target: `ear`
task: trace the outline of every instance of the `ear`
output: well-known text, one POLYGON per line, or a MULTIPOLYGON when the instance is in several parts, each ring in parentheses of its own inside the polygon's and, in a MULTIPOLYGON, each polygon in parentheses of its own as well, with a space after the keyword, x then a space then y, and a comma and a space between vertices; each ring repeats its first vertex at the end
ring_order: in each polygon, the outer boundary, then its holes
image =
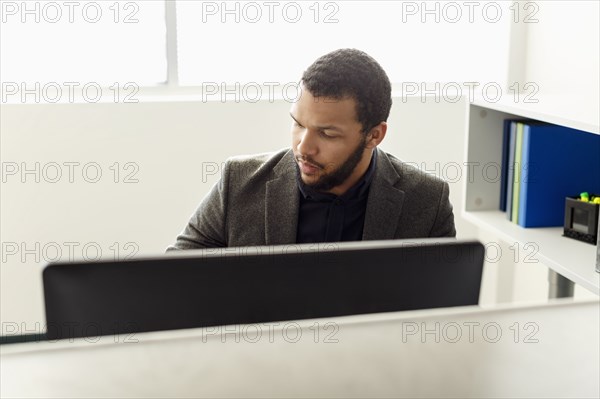
POLYGON ((372 128, 367 135, 367 139, 366 148, 372 149, 378 146, 385 137, 387 130, 387 122, 381 122, 381 123, 372 128))

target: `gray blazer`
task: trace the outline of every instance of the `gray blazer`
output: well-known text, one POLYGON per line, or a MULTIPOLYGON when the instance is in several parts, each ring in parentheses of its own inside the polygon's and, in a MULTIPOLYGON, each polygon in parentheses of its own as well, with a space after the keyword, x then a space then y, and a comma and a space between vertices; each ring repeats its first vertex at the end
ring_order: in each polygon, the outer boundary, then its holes
MULTIPOLYGON (((296 243, 299 197, 296 176, 296 165, 292 150, 288 148, 272 153, 230 158, 225 164, 221 178, 203 200, 174 244, 166 250, 289 244, 296 243)), ((378 154, 377 166, 369 191, 362 240, 375 240, 432 237, 452 237, 456 235, 452 206, 449 201, 449 187, 446 182, 406 164, 377 148, 378 154)))

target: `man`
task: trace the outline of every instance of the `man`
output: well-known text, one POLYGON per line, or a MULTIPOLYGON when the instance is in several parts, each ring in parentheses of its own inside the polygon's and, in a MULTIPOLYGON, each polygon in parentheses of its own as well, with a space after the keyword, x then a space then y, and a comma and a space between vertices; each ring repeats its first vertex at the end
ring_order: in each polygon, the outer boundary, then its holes
POLYGON ((291 107, 292 129, 292 148, 275 153, 229 159, 226 163, 220 180, 202 202, 173 246, 166 250, 214 247, 233 247, 259 245, 436 237, 452 237, 456 235, 452 206, 448 200, 449 188, 447 183, 407 165, 377 148, 386 135, 388 118, 392 102, 390 80, 377 62, 364 52, 353 49, 340 49, 320 57, 304 72, 301 82, 301 96, 291 107))

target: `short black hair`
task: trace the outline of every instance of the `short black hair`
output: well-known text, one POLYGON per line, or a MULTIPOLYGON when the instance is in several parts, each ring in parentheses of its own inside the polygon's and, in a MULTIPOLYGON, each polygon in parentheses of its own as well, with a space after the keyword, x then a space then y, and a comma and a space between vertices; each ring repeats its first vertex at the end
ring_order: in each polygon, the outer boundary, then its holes
POLYGON ((324 97, 336 99, 353 98, 357 104, 357 117, 363 128, 362 132, 366 134, 374 127, 383 121, 387 121, 392 104, 391 93, 391 83, 386 73, 376 60, 364 52, 356 49, 339 49, 320 57, 304 71, 301 81, 306 89, 315 97, 324 97))

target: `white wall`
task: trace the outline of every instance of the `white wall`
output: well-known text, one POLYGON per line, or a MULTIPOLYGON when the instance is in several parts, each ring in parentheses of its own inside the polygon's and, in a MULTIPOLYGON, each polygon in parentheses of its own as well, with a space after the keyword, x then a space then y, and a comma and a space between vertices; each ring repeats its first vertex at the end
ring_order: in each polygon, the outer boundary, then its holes
POLYGON ((600 25, 599 21, 600 11, 600 1, 542 1, 537 3, 539 7, 535 17, 539 22, 527 24, 526 64, 525 73, 526 81, 537 83, 542 94, 569 94, 582 97, 588 101, 595 101, 598 105, 598 97, 600 90, 600 25))

